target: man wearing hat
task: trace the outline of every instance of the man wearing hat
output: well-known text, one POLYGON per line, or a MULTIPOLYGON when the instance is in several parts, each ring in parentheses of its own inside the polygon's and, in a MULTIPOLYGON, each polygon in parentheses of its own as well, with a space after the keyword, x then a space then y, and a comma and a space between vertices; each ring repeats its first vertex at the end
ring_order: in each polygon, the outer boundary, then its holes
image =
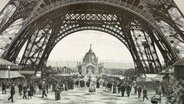
POLYGON ((14 102, 13 99, 13 97, 15 93, 15 89, 14 84, 12 84, 10 90, 10 97, 8 98, 8 102, 11 98, 12 104, 14 102))

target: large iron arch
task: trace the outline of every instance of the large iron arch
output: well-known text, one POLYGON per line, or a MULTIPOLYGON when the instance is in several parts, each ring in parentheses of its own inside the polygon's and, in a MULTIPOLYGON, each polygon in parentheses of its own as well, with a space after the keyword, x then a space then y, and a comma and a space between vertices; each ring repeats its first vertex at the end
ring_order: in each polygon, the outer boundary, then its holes
MULTIPOLYGON (((81 27, 89 27, 91 30, 93 26, 94 27, 103 27, 104 29, 111 30, 108 28, 101 25, 114 25, 119 22, 119 27, 126 37, 126 42, 127 40, 130 48, 132 48, 131 54, 134 56, 134 60, 139 70, 145 70, 143 72, 158 73, 162 68, 162 67, 154 46, 153 43, 157 44, 165 60, 165 65, 173 64, 178 58, 174 51, 172 49, 170 45, 162 33, 150 18, 147 17, 149 13, 142 8, 141 9, 134 7, 128 8, 122 4, 121 7, 118 2, 112 5, 108 5, 111 1, 109 0, 107 4, 104 2, 98 1, 100 2, 84 2, 72 3, 72 0, 71 1, 71 5, 69 1, 67 5, 59 5, 59 7, 54 4, 50 5, 54 7, 54 8, 47 10, 48 5, 42 8, 39 8, 38 13, 33 14, 35 18, 28 18, 30 20, 25 27, 22 28, 17 37, 12 43, 9 49, 4 57, 9 60, 15 60, 20 50, 24 43, 28 40, 28 43, 21 62, 20 64, 26 65, 27 64, 42 66, 47 60, 48 56, 50 52, 46 47, 52 47, 56 45, 53 43, 56 39, 57 36, 53 36, 53 34, 58 34, 61 25, 57 19, 61 20, 63 22, 61 23, 70 24, 66 22, 69 22, 75 24, 80 24, 80 30, 82 30, 81 27), (145 38, 143 43, 140 43, 139 36, 145 38), (40 33, 39 34, 40 30, 45 32, 43 33, 48 35, 43 35, 39 37, 40 33), (78 5, 85 5, 87 8, 83 11, 83 7, 78 5), (101 22, 100 26, 96 23, 92 24, 96 21, 101 22), (65 16, 65 18, 60 15, 58 17, 58 12, 65 16), (137 32, 137 35, 132 32, 132 30, 137 32), (66 15, 70 15, 67 21, 66 15), (81 16, 85 16, 84 21, 81 16), (114 15, 116 17, 116 19, 113 19, 114 15), (47 43, 51 42, 51 46, 47 43), (89 3, 96 4, 95 6, 89 3), (32 48, 37 47, 36 50, 32 48), (37 53, 31 53, 35 51, 37 53), (10 53, 15 52, 16 49, 16 53, 10 53), (43 10, 46 10, 44 13, 43 10), (47 50, 46 52, 43 50, 47 50), (40 47, 39 42, 41 45, 40 47)), ((112 26, 113 27, 111 31, 115 31, 113 29, 117 32, 118 29, 116 29, 112 26)), ((70 25, 65 27, 66 31, 70 25)), ((123 34, 117 36, 119 39, 123 34)), ((71 30, 75 30, 76 28, 71 28, 71 30)), ((69 35, 72 32, 68 32, 69 35)), ((87 0, 85 1, 91 1, 87 0)))

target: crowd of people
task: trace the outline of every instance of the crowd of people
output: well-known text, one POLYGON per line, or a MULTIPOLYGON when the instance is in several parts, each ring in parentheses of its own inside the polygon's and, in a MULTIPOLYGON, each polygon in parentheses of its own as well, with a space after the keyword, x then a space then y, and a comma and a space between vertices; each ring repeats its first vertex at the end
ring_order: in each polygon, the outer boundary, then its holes
POLYGON ((33 80, 29 81, 31 80, 22 79, 9 81, 7 80, 2 80, 1 83, 2 90, 2 94, 7 94, 7 89, 10 89, 10 98, 9 96, 8 101, 11 100, 11 102, 14 102, 14 96, 17 92, 17 95, 22 96, 22 99, 32 99, 32 95, 33 96, 36 94, 41 94, 42 99, 43 98, 47 97, 48 92, 49 93, 48 89, 52 87, 52 91, 55 92, 55 100, 60 100, 61 97, 60 94, 63 90, 67 91, 67 90, 75 88, 72 86, 74 86, 73 79, 69 78, 63 78, 57 79, 56 77, 56 80, 51 80, 49 81, 45 79, 39 79, 35 81, 33 80))
POLYGON ((162 82, 154 82, 134 81, 129 79, 119 80, 118 80, 114 78, 111 79, 107 79, 102 82, 101 82, 98 80, 94 82, 89 80, 85 82, 84 80, 79 80, 75 82, 75 86, 78 87, 89 87, 89 92, 90 94, 94 94, 95 90, 94 86, 96 86, 96 88, 100 88, 100 86, 102 86, 106 89, 104 91, 108 93, 116 94, 120 94, 123 97, 127 96, 128 97, 132 96, 130 95, 132 94, 137 95, 138 98, 142 98, 143 102, 146 98, 146 100, 150 100, 152 104, 156 104, 161 103, 161 99, 162 93, 164 96, 164 89, 161 83, 162 82), (151 92, 155 91, 155 95, 149 98, 148 97, 148 91, 152 91, 151 92), (112 82, 112 79, 114 80, 112 82))
POLYGON ((2 94, 6 94, 7 91, 6 91, 9 86, 10 90, 10 98, 9 96, 8 101, 11 100, 11 102, 14 102, 13 98, 14 98, 15 93, 18 92, 19 95, 24 97, 22 98, 25 99, 31 99, 35 92, 35 90, 34 86, 32 82, 29 82, 25 80, 18 80, 14 81, 14 80, 11 81, 3 80, 1 84, 2 88, 2 94), (17 87, 17 90, 16 89, 17 87))
POLYGON ((165 100, 163 101, 166 101, 166 104, 184 104, 184 81, 168 81, 164 80, 160 81, 154 81, 148 82, 144 81, 140 81, 126 80, 127 79, 120 81, 116 80, 114 81, 110 81, 109 79, 105 81, 105 89, 107 92, 116 93, 120 93, 123 98, 125 96, 130 97, 130 92, 135 95, 139 98, 143 97, 142 98, 143 102, 146 98, 146 100, 151 100, 149 101, 153 104, 161 104, 161 103, 163 96, 165 100), (152 95, 149 99, 148 97, 148 94, 149 90, 151 94, 152 93, 153 97, 152 95))
MULTIPOLYGON (((74 83, 74 79, 70 78, 66 78, 58 79, 57 77, 57 79, 49 81, 43 79, 43 80, 36 81, 20 80, 11 82, 10 91, 10 96, 8 100, 11 100, 13 103, 13 98, 16 92, 16 89, 17 87, 17 91, 20 96, 22 96, 22 99, 32 99, 32 95, 33 97, 36 93, 40 93, 42 94, 42 98, 47 97, 48 91, 48 90, 52 85, 52 91, 56 92, 55 93, 55 100, 60 100, 61 98, 60 93, 65 90, 66 91, 70 89, 74 89, 74 85, 76 87, 89 87, 89 91, 90 93, 94 93, 96 90, 96 88, 100 88, 101 84, 104 88, 105 86, 105 91, 115 93, 120 93, 122 97, 127 96, 129 97, 132 90, 134 87, 134 94, 138 94, 136 95, 140 98, 143 93, 143 102, 145 98, 146 99, 148 100, 147 91, 147 89, 145 85, 143 87, 143 85, 127 80, 129 81, 123 81, 119 83, 115 82, 109 82, 108 80, 101 82, 98 79, 96 82, 90 83, 93 82, 89 80, 85 82, 84 80, 76 80, 74 83), (40 90, 37 92, 36 88, 40 90), (16 88, 14 87, 16 86, 16 88)), ((6 94, 7 82, 8 81, 2 81, 2 94, 6 94)))
POLYGON ((107 80, 106 80, 104 85, 105 87, 105 91, 115 93, 120 93, 123 98, 125 96, 130 97, 131 93, 130 95, 131 92, 135 94, 137 94, 138 98, 142 97, 140 96, 143 95, 142 98, 143 96, 143 102, 146 98, 148 101, 147 90, 148 92, 147 87, 146 85, 138 85, 138 83, 128 80, 129 81, 125 80, 124 80, 120 82, 121 81, 115 81, 111 82, 107 80))
POLYGON ((179 81, 175 81, 151 82, 142 82, 144 81, 139 82, 132 80, 128 79, 120 80, 114 80, 104 79, 103 81, 97 80, 98 81, 93 81, 87 80, 89 81, 79 80, 74 80, 76 79, 71 77, 69 78, 56 78, 51 80, 41 79, 35 81, 33 80, 29 81, 25 79, 18 80, 10 82, 11 81, 3 80, 1 82, 2 90, 2 94, 7 94, 7 87, 9 87, 10 91, 10 96, 7 101, 11 100, 11 102, 14 102, 14 96, 16 92, 18 96, 22 96, 22 99, 32 99, 32 96, 39 93, 43 99, 44 98, 47 97, 49 92, 48 90, 50 87, 52 91, 55 92, 55 100, 60 100, 61 98, 61 92, 63 91, 67 91, 71 89, 74 89, 74 87, 89 87, 89 93, 95 94, 96 90, 96 88, 99 88, 103 86, 105 92, 114 94, 118 94, 123 97, 126 96, 130 98, 131 94, 137 95, 138 98, 142 98, 143 102, 146 98, 146 100, 151 100, 152 104, 156 104, 161 103, 162 97, 163 96, 167 98, 167 104, 184 104, 184 81, 180 80, 179 81), (152 97, 148 98, 148 93, 151 89, 152 91, 155 90, 155 95, 152 97))

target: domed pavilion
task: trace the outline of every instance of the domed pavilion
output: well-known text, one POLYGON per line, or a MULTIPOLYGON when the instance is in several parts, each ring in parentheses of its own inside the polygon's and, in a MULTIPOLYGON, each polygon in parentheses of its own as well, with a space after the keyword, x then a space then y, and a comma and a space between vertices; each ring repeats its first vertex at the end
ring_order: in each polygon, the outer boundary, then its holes
POLYGON ((81 64, 80 62, 78 65, 78 71, 82 76, 86 76, 90 77, 91 76, 95 77, 99 75, 103 72, 104 66, 102 63, 98 63, 98 58, 95 53, 94 53, 92 49, 92 45, 90 45, 90 49, 89 50, 85 55, 81 64))

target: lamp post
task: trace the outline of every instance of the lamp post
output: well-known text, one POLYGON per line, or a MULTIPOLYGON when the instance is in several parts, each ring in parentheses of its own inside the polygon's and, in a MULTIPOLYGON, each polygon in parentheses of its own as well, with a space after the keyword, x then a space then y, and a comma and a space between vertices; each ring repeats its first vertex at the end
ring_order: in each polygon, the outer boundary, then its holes
POLYGON ((11 66, 8 66, 8 78, 10 84, 10 72, 11 66))

